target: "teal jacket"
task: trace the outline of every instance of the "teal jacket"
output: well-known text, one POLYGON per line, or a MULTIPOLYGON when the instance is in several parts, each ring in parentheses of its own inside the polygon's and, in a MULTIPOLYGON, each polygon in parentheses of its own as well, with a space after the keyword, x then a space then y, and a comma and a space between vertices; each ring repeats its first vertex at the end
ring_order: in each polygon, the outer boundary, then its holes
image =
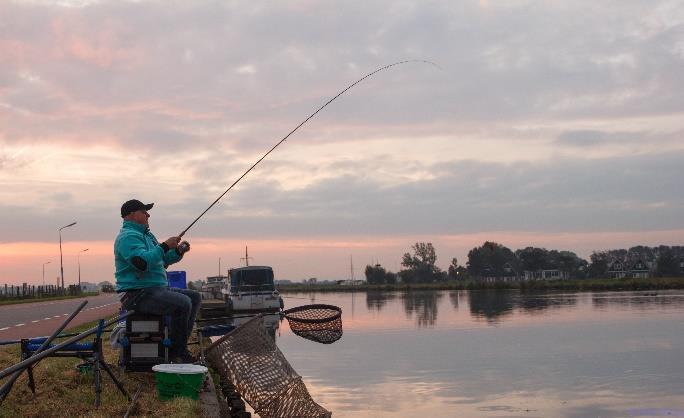
POLYGON ((117 292, 153 287, 168 287, 166 267, 181 260, 182 256, 174 249, 168 250, 165 244, 160 244, 150 231, 148 226, 125 220, 114 244, 116 288, 117 292))

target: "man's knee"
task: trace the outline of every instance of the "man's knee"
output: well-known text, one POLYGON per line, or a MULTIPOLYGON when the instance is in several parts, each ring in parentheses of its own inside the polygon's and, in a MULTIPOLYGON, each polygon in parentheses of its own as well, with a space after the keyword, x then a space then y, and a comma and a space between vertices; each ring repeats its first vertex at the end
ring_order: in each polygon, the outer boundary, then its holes
POLYGON ((198 291, 192 290, 188 290, 188 294, 187 294, 190 298, 193 305, 196 305, 201 303, 201 295, 198 291))
POLYGON ((178 289, 177 292, 186 296, 190 299, 193 305, 193 306, 197 305, 201 303, 201 294, 197 291, 190 289, 178 289))
POLYGON ((180 311, 189 313, 192 309, 193 303, 190 297, 185 297, 179 300, 178 308, 180 311))

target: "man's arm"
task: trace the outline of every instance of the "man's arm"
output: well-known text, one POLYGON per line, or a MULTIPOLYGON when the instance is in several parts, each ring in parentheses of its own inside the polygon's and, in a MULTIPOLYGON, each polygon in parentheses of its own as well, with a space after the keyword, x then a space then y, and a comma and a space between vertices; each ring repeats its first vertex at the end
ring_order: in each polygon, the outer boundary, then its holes
POLYGON ((183 259, 184 254, 190 250, 190 244, 186 241, 184 241, 175 248, 165 252, 164 257, 164 261, 165 265, 170 265, 178 262, 183 259))
POLYGON ((143 272, 147 271, 149 266, 159 262, 163 259, 164 253, 162 246, 155 246, 148 250, 145 244, 145 239, 142 235, 132 234, 128 234, 122 238, 118 243, 117 249, 122 258, 125 260, 139 271, 143 272))

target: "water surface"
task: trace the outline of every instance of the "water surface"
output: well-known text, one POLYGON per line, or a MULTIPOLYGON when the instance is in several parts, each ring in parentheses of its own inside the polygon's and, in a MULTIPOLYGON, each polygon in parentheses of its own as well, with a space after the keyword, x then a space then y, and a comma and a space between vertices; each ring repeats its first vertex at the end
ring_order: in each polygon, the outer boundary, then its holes
POLYGON ((285 294, 286 308, 311 303, 328 303, 343 307, 344 336, 333 345, 321 345, 301 338, 291 333, 285 320, 277 331, 277 344, 298 373, 302 375, 314 399, 338 417, 588 417, 684 416, 684 291, 522 294, 512 291, 418 291, 408 293, 396 292, 285 294))

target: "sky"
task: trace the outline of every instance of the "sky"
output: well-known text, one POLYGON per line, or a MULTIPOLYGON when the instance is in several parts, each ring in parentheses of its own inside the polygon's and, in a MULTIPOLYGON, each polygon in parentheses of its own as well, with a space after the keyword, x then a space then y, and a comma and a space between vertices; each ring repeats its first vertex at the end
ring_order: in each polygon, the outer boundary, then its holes
POLYGON ((0 0, 0 265, 0 283, 43 283, 53 284, 60 271, 59 228, 76 221, 77 225, 61 230, 65 282, 86 281, 113 280, 113 241, 121 225, 120 204, 132 198, 155 203, 149 222, 160 241, 179 233, 264 153, 336 93, 377 68, 403 60, 429 60, 440 67, 414 61, 384 70, 356 85, 310 120, 249 174, 186 234, 193 250, 173 269, 185 270, 193 281, 242 265, 246 245, 253 264, 272 265, 278 278, 292 280, 360 278, 366 265, 378 263, 395 272, 400 269, 401 256, 416 242, 433 242, 439 267, 446 269, 454 256, 465 265, 468 251, 490 239, 514 249, 535 246, 573 251, 584 258, 596 250, 644 245, 682 245, 684 205, 681 180, 684 175, 684 6, 681 1, 376 1, 30 1, 0 0))

